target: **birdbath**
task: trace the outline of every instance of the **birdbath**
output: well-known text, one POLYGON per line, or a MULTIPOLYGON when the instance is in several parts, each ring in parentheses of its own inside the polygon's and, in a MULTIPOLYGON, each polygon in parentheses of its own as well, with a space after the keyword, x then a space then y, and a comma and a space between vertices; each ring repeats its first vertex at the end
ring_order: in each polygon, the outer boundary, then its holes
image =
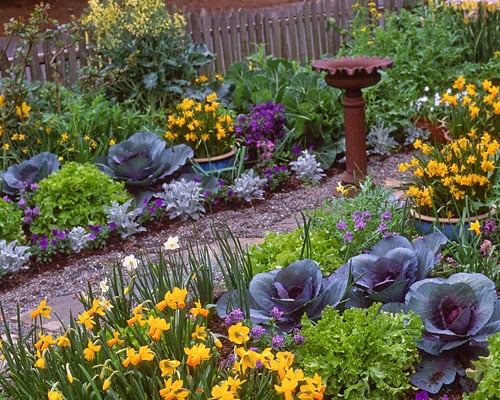
POLYGON ((345 57, 338 59, 315 60, 311 65, 317 72, 324 71, 328 72, 325 79, 329 86, 346 90, 342 103, 344 111, 346 157, 346 170, 342 179, 342 184, 356 185, 365 179, 367 173, 366 137, 365 104, 361 89, 372 86, 379 82, 382 76, 377 72, 393 66, 393 60, 376 57, 345 57))

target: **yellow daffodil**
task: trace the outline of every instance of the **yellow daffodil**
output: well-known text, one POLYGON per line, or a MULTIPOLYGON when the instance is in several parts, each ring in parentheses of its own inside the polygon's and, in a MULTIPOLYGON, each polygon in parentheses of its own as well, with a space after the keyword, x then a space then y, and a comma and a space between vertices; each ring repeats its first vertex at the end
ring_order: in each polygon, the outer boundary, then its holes
POLYGON ((50 314, 52 310, 52 307, 48 306, 47 307, 47 302, 46 300, 42 300, 39 305, 35 310, 31 311, 30 310, 30 315, 33 319, 40 315, 43 317, 47 318, 51 318, 50 314))
POLYGON ((167 400, 179 400, 184 399, 188 397, 190 393, 188 389, 183 388, 183 380, 179 379, 173 382, 171 377, 167 380, 164 380, 164 388, 160 389, 159 393, 162 399, 167 400))
POLYGON ((180 361, 176 360, 165 359, 159 361, 159 367, 162 373, 162 377, 164 377, 169 376, 174 374, 177 368, 180 364, 180 361))
POLYGON ((196 344, 190 348, 186 347, 184 349, 185 353, 188 357, 186 364, 192 367, 196 367, 203 361, 210 359, 210 348, 207 348, 204 343, 196 344))
POLYGON ((479 221, 477 220, 470 224, 469 231, 474 231, 476 235, 480 235, 481 233, 481 225, 479 221))
POLYGON ((175 287, 172 292, 168 291, 165 295, 163 300, 156 304, 156 307, 161 311, 168 307, 174 310, 181 308, 185 308, 186 304, 185 305, 185 300, 187 293, 187 289, 182 289, 175 287))
POLYGON ((84 356, 86 360, 91 361, 95 358, 96 353, 98 353, 101 349, 101 345, 98 345, 94 344, 89 338, 88 342, 87 347, 83 350, 84 356))
POLYGON ((228 336, 230 341, 236 344, 242 344, 246 342, 250 339, 249 334, 250 330, 251 329, 246 326, 245 326, 240 322, 236 323, 238 324, 234 324, 229 327, 228 332, 228 336))

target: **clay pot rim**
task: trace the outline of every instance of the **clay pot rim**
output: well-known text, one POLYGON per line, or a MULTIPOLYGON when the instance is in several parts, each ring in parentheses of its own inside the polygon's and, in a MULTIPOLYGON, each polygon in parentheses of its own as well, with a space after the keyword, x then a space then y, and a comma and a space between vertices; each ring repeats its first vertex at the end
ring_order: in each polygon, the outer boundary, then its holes
MULTIPOLYGON (((413 208, 410 208, 410 214, 415 218, 427 222, 437 222, 441 224, 456 224, 462 221, 462 218, 455 217, 453 218, 440 217, 438 218, 431 216, 425 215, 420 213, 413 208)), ((491 209, 488 212, 477 215, 473 215, 465 219, 469 222, 473 222, 477 220, 483 220, 487 218, 496 214, 496 206, 492 205, 491 209)))
POLYGON ((342 57, 338 59, 333 58, 314 61, 311 65, 317 71, 326 71, 331 75, 340 74, 344 73, 350 76, 361 73, 373 74, 375 72, 380 69, 384 70, 394 65, 393 59, 376 57, 361 56, 359 57, 342 57))

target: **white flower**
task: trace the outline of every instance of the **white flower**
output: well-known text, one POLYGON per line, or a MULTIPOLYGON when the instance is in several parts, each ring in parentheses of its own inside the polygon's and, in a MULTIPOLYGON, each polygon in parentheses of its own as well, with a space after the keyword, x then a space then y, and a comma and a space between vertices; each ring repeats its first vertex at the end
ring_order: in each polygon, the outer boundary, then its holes
POLYGON ((165 242, 163 246, 164 250, 168 251, 177 249, 180 247, 178 243, 179 239, 176 235, 176 237, 173 237, 169 236, 168 240, 165 242))
POLYGON ((108 292, 109 290, 109 283, 106 277, 104 280, 100 281, 99 285, 101 293, 102 294, 104 294, 108 292))
POLYGON ((135 256, 134 255, 130 255, 125 257, 122 263, 123 267, 125 267, 128 272, 130 273, 134 271, 138 268, 138 262, 135 256))

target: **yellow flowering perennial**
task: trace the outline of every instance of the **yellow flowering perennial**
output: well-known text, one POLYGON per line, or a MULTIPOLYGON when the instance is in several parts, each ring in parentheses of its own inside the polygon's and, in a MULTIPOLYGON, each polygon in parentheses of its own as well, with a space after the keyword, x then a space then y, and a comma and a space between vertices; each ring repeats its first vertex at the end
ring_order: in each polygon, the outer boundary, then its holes
POLYGON ((432 146, 416 141, 413 146, 422 152, 412 159, 410 163, 403 163, 399 165, 399 172, 412 171, 413 175, 412 181, 407 190, 407 195, 424 215, 437 215, 444 218, 459 217, 469 202, 484 202, 491 192, 494 179, 500 157, 500 144, 486 132, 479 136, 474 130, 466 136, 442 146, 432 146))
POLYGON ((195 100, 190 98, 184 98, 176 107, 173 113, 167 117, 167 130, 164 137, 173 145, 182 143, 188 145, 193 148, 196 157, 214 157, 228 152, 234 142, 234 136, 233 119, 229 112, 220 106, 216 93, 211 93, 202 101, 195 100))

